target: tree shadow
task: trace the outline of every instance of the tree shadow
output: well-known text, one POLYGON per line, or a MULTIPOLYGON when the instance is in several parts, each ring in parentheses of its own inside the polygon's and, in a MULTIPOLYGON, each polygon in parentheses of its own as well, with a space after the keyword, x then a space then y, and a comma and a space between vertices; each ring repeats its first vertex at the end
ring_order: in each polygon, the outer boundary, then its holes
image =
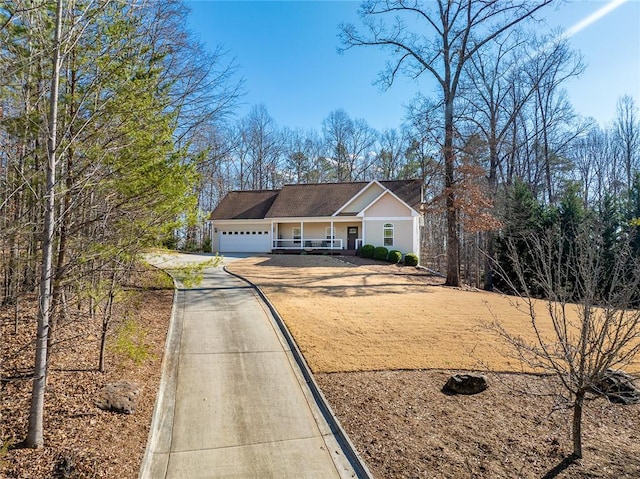
POLYGON ((566 470, 575 463, 576 459, 573 455, 570 455, 565 457, 562 461, 549 471, 541 479, 553 479, 566 470))

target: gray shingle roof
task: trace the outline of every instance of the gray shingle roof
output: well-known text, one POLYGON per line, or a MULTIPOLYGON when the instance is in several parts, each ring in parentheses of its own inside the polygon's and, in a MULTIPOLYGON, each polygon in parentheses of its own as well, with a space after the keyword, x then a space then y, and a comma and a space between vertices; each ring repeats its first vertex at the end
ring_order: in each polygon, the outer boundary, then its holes
MULTIPOLYGON (((332 215, 366 186, 369 182, 349 182, 347 183, 327 183, 286 185, 280 190, 242 191, 234 191, 227 194, 213 212, 211 216, 211 220, 230 219, 251 219, 297 217, 327 217, 332 215)), ((421 180, 397 180, 395 181, 381 181, 380 183, 418 212, 421 202, 421 180)))

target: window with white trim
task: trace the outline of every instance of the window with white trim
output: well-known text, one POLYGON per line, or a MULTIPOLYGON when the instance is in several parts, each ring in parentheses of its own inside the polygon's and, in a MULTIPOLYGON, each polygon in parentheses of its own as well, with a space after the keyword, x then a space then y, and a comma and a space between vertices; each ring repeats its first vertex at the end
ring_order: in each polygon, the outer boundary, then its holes
POLYGON ((326 227, 325 230, 325 239, 331 240, 335 239, 335 232, 332 227, 326 227))
POLYGON ((292 230, 292 236, 295 244, 296 243, 300 243, 301 241, 301 228, 299 227, 293 227, 292 230))
POLYGON ((390 223, 386 223, 383 227, 383 244, 385 247, 388 246, 394 246, 394 225, 390 223))

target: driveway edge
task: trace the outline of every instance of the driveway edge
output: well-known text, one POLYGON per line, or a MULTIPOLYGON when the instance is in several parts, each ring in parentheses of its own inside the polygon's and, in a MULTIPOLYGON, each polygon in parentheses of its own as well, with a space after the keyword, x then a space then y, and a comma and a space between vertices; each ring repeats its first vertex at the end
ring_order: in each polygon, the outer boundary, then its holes
POLYGON ((293 356, 300 370, 324 419, 325 419, 344 455, 354 470, 359 479, 375 479, 367 467, 334 414, 322 392, 316 382, 311 371, 306 362, 296 343, 283 320, 275 308, 260 288, 255 284, 246 278, 230 271, 224 265, 223 269, 226 273, 239 279, 245 282, 253 288, 267 307, 273 316, 290 349, 293 356))
MULTIPOLYGON (((175 363, 178 359, 181 336, 182 320, 176 317, 180 290, 174 277, 165 270, 161 270, 171 277, 174 287, 173 301, 168 330, 166 338, 161 371, 161 377, 152 415, 152 419, 147 442, 139 471, 138 479, 159 478, 158 471, 153 469, 154 454, 161 454, 158 450, 158 444, 163 440, 161 431, 165 422, 173 423, 173 418, 177 370, 175 363)), ((163 464, 164 468, 161 478, 165 477, 168 464, 168 457, 167 463, 163 464)), ((164 439, 170 441, 170 437, 164 439)))

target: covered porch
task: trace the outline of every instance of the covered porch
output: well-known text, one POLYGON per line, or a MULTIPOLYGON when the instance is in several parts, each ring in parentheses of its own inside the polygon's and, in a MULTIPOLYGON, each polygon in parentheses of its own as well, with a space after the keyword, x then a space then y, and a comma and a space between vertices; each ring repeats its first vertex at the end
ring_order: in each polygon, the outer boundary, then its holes
POLYGON ((319 220, 311 221, 302 219, 298 221, 285 220, 272 223, 272 252, 296 252, 342 254, 349 252, 354 253, 362 244, 362 222, 352 219, 346 221, 326 220, 319 220))

